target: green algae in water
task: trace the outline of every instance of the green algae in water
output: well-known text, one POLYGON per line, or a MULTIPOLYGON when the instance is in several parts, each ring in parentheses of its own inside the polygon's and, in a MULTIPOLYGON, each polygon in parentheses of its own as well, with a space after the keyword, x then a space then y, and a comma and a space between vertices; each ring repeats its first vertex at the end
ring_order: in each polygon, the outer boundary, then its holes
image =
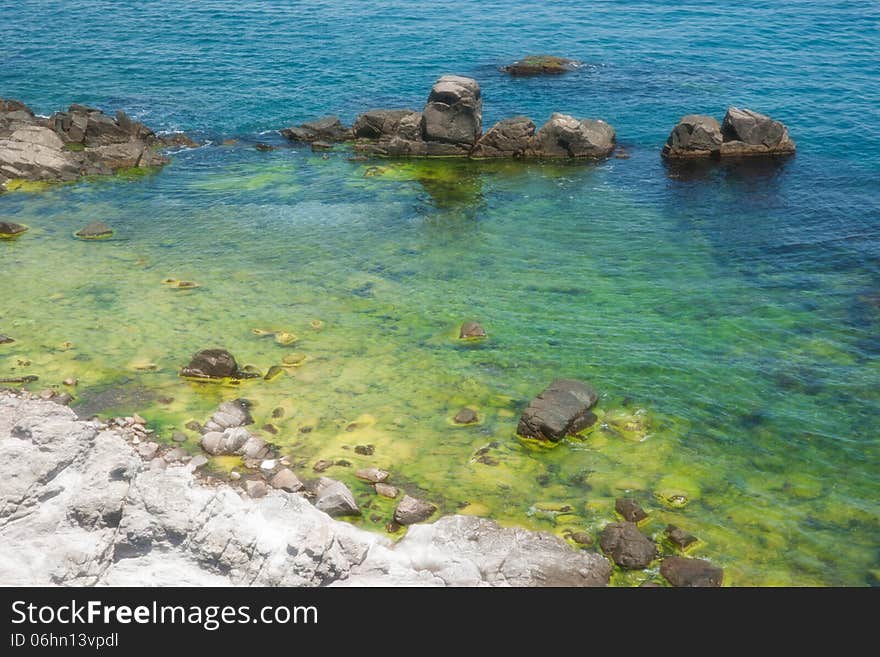
MULTIPOLYGON (((360 523, 382 532, 396 501, 379 499, 353 477, 355 469, 375 466, 392 472, 391 484, 438 505, 442 513, 466 512, 558 534, 579 530, 596 536, 614 518, 614 498, 634 495, 652 514, 643 531, 659 539, 670 522, 702 539, 689 553, 726 567, 725 584, 864 584, 871 581, 879 535, 872 463, 876 463, 880 368, 859 358, 854 336, 830 301, 818 316, 781 287, 755 307, 742 306, 752 283, 720 269, 712 247, 698 231, 672 229, 667 218, 608 186, 603 168, 455 162, 376 163, 388 171, 365 178, 366 167, 337 158, 316 162, 289 149, 265 155, 260 163, 234 160, 250 154, 227 150, 217 168, 177 165, 137 184, 57 186, 45 195, 0 197, 7 218, 33 227, 27 239, 0 243, 7 284, 0 323, 17 342, 0 348, 0 375, 36 375, 35 390, 77 377, 75 409, 104 416, 140 413, 166 442, 190 420, 205 421, 220 402, 242 396, 252 400, 256 428, 272 422, 278 434, 266 435, 307 479, 318 459, 351 464, 327 470, 371 503, 360 523), (524 405, 550 381, 563 375, 591 381, 602 392, 594 428, 550 448, 516 439, 516 421, 524 405), (282 365, 287 376, 219 385, 181 380, 177 373, 195 350, 221 345, 262 373, 282 365), (96 245, 68 239, 71 233, 95 219, 106 220, 127 237, 96 245), (472 347, 456 340, 458 326, 477 315, 492 338, 472 347), (479 408, 480 424, 452 427, 448 419, 461 407, 479 408), (273 340, 279 330, 298 336, 295 354, 273 340), (198 290, 175 290, 168 280, 199 282, 198 290)), ((615 573, 614 583, 635 584, 658 574, 615 573)), ((241 465, 217 461, 211 466, 224 473, 241 465)))

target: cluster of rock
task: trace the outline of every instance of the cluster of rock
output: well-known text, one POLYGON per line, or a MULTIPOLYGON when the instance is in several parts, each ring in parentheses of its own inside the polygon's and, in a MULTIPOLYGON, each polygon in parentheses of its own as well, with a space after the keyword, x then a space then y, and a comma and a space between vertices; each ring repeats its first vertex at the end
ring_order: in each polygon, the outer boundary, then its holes
POLYGON ((433 523, 414 525, 396 545, 390 539, 335 520, 310 503, 304 493, 273 487, 260 496, 244 495, 228 484, 207 485, 194 475, 204 463, 204 457, 183 455, 184 449, 158 446, 136 416, 111 425, 78 420, 69 408, 22 393, 0 393, 0 482, 0 581, 7 585, 113 585, 117 586, 210 585, 309 586, 319 585, 584 586, 608 584, 612 566, 605 557, 589 551, 572 549, 563 539, 548 534, 498 526, 494 521, 475 517, 447 516, 433 523))
POLYGON ((58 112, 47 118, 36 115, 20 101, 0 99, 0 187, 10 180, 17 179, 31 181, 71 181, 85 175, 109 175, 121 169, 157 167, 167 164, 169 160, 158 152, 161 147, 172 145, 192 145, 190 141, 177 137, 160 137, 145 125, 130 118, 123 111, 118 111, 115 117, 106 116, 101 110, 77 104, 71 105, 67 112, 58 112))
POLYGON ((539 130, 529 117, 520 116, 502 120, 483 133, 482 128, 482 98, 479 83, 471 78, 446 74, 436 81, 421 112, 409 109, 374 109, 361 114, 350 128, 345 128, 337 117, 331 116, 280 131, 282 135, 293 141, 326 143, 352 141, 356 150, 368 154, 386 156, 449 156, 479 158, 533 158, 537 159, 588 158, 597 159, 609 156, 615 147, 615 131, 609 124, 601 120, 579 119, 556 112, 539 130))
POLYGON ((721 125, 714 117, 702 115, 690 115, 683 117, 673 129, 662 151, 663 158, 676 159, 787 155, 795 152, 796 146, 789 136, 786 126, 780 122, 748 109, 729 107, 721 125))

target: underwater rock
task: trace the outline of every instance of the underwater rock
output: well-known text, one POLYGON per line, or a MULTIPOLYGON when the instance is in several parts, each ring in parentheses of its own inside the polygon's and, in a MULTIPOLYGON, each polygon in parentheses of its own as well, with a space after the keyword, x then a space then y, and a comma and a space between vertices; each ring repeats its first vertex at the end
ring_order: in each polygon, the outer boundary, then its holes
POLYGON ((254 147, 257 151, 264 152, 270 152, 276 149, 267 143, 257 142, 254 147))
POLYGON ((672 556, 664 558, 660 567, 660 574, 675 587, 720 587, 723 580, 723 569, 713 565, 706 560, 683 557, 672 556))
POLYGON ((377 483, 373 486, 376 492, 380 496, 392 499, 396 498, 400 491, 394 486, 386 483, 377 483))
POLYGON ((240 370, 234 357, 227 350, 214 348, 199 351, 193 356, 189 364, 180 371, 181 376, 186 377, 204 379, 245 378, 254 378, 254 375, 240 370))
POLYGON ((579 545, 588 546, 592 545, 595 542, 593 536, 586 532, 580 531, 571 533, 569 537, 575 542, 579 544, 579 545))
POLYGON ((545 440, 558 441, 568 435, 573 435, 590 425, 591 418, 595 417, 589 410, 598 402, 598 395, 594 388, 588 384, 576 380, 560 379, 553 382, 530 403, 523 412, 518 424, 517 432, 520 436, 545 440))
POLYGON ((365 456, 371 456, 374 454, 375 450, 374 446, 370 444, 366 445, 357 445, 354 449, 357 454, 365 456))
POLYGON ((719 154, 723 140, 720 123, 712 117, 701 115, 687 115, 681 119, 671 132, 664 147, 663 152, 664 157, 673 158, 707 157, 719 154))
POLYGON ((113 230, 106 224, 100 221, 96 221, 89 224, 75 233, 75 236, 82 239, 97 239, 108 238, 113 235, 113 230))
POLYGON ((12 338, 6 335, 2 334, 0 334, 0 345, 5 344, 10 344, 15 342, 16 341, 12 338))
POLYGON ((292 127, 281 130, 281 134, 290 141, 311 143, 316 141, 339 142, 346 141, 352 138, 352 131, 343 125, 337 116, 329 115, 313 121, 304 123, 297 127, 292 127))
POLYGON ((618 498, 615 503, 615 509, 626 521, 638 524, 638 523, 647 518, 647 514, 635 500, 631 498, 618 498))
POLYGON ((10 238, 15 237, 29 230, 26 226, 12 222, 0 221, 0 239, 5 238, 10 238))
POLYGON ((430 517, 437 509, 436 505, 405 495, 397 507, 394 513, 394 521, 401 525, 408 525, 422 522, 430 517))
POLYGON ((314 141, 310 143, 310 147, 313 152, 317 152, 328 151, 333 149, 333 144, 329 142, 323 141, 314 141))
POLYGON ((454 416, 453 420, 454 424, 465 425, 477 423, 479 419, 477 414, 472 408, 463 408, 454 416))
POLYGON ((289 492, 296 492, 302 489, 304 486, 303 482, 298 478, 296 474, 288 468, 283 468, 274 475, 270 481, 271 486, 275 488, 285 490, 289 492))
POLYGON ((576 69, 581 62, 563 57, 548 55, 530 55, 520 59, 509 65, 501 68, 502 71, 514 76, 559 75, 576 69))
POLYGON ((785 125, 766 116, 748 109, 729 107, 721 125, 714 118, 701 115, 690 115, 683 117, 673 129, 662 151, 662 156, 669 159, 735 157, 771 155, 787 155, 795 152, 796 146, 790 138, 785 125))
POLYGON ((603 158, 609 156, 615 148, 615 132, 611 125, 601 120, 585 119, 581 120, 556 112, 550 118, 534 135, 528 156, 542 158, 603 158))
POLYGON ((373 484, 385 482, 389 478, 390 474, 386 471, 373 467, 360 469, 355 472, 355 476, 359 479, 373 484))
POLYGON ((322 476, 315 485, 315 507, 333 517, 357 515, 362 514, 349 488, 341 482, 322 476))
POLYGON ((482 102, 479 84, 474 79, 452 75, 444 75, 435 82, 428 97, 428 101, 422 113, 422 133, 425 140, 467 146, 469 150, 479 137, 482 131, 482 102))
POLYGON ((530 118, 523 116, 517 116, 500 121, 490 128, 478 141, 471 152, 471 158, 493 158, 498 157, 513 158, 524 157, 529 153, 536 127, 530 118))
POLYGON ((459 333, 459 339, 478 339, 487 337, 487 334, 484 328, 478 323, 474 321, 467 321, 461 325, 459 333))
POLYGON ((654 560, 657 551, 654 543, 647 537, 639 531, 637 526, 631 522, 609 524, 603 530, 600 536, 600 547, 605 553, 610 555, 615 563, 625 569, 642 569, 646 567, 654 560))
POLYGON ((665 532, 668 539, 678 548, 683 550, 699 540, 697 537, 669 523, 666 528, 665 532))

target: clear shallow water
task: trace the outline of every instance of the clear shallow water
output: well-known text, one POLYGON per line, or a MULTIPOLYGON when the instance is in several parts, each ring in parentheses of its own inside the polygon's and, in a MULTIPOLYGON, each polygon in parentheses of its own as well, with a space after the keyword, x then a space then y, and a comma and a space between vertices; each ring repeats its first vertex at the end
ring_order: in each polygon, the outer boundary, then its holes
MULTIPOLYGON (((0 350, 0 373, 40 375, 36 389, 75 375, 82 409, 144 414, 164 437, 228 397, 254 398, 258 423, 275 422, 278 442, 306 473, 320 457, 380 466, 451 513, 458 508, 549 531, 601 530, 619 494, 633 495, 652 511, 649 534, 672 522, 704 539, 692 553, 722 564, 729 584, 872 584, 880 580, 877 468, 880 419, 880 214, 878 85, 873 65, 879 13, 876 3, 713 4, 555 3, 552 9, 511 3, 383 3, 382 8, 334 3, 184 3, 0 2, 0 96, 19 98, 45 114, 75 101, 127 110, 158 129, 184 129, 208 139, 239 137, 239 145, 185 151, 157 175, 0 196, 0 216, 32 227, 22 239, 0 243, 0 329, 19 341, 0 350), (370 106, 421 106, 433 79, 447 71, 476 77, 483 86, 485 123, 520 112, 542 122, 554 109, 609 120, 632 157, 592 166, 352 162, 342 153, 325 160, 301 148, 258 153, 248 143, 278 139, 267 132, 332 110, 348 121, 370 106), (722 115, 727 103, 749 106, 787 122, 800 152, 784 164, 685 171, 664 167, 657 153, 675 120, 690 111, 722 115), (513 438, 516 419, 526 401, 557 375, 589 379, 599 388, 610 429, 548 451, 534 451, 513 438), (175 373, 194 350, 217 344, 264 371, 293 350, 308 355, 305 364, 273 382, 249 382, 239 389, 197 386, 179 381, 175 373), (543 51, 577 57, 593 65, 563 78, 511 80, 496 68, 521 54, 543 51), (473 348, 454 340, 458 324, 473 317, 486 325, 491 340, 473 348), (111 242, 78 243, 71 232, 98 218, 117 229, 111 242), (287 329, 301 338, 289 348, 252 334, 251 328, 287 329), (465 404, 476 407, 483 421, 477 427, 454 428, 448 419, 465 404), (646 416, 649 438, 635 443, 615 429, 646 416), (196 280, 202 287, 184 292, 161 284, 167 277, 196 280), (670 509, 657 496, 687 494, 688 506, 670 509), (477 451, 491 443, 492 466, 478 461, 477 451), (353 453, 357 444, 374 444, 372 458, 353 453), (284 419, 269 417, 280 404, 284 419)), ((362 523, 381 530, 392 505, 377 501, 362 523)), ((343 466, 327 471, 366 493, 343 466)), ((616 575, 618 583, 639 583, 645 575, 616 575)))

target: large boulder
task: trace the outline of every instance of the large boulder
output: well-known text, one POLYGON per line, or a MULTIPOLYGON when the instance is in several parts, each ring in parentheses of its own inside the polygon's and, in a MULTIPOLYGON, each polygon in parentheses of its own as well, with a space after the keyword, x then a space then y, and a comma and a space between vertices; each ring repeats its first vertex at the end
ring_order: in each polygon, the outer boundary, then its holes
POLYGON ((554 113, 535 135, 532 141, 531 156, 542 158, 604 158, 611 154, 615 146, 615 131, 609 124, 601 120, 586 119, 580 120, 568 115, 554 113))
POLYGON ((310 122, 304 123, 297 127, 291 127, 280 131, 282 135, 290 141, 311 143, 319 141, 324 142, 339 142, 346 141, 352 138, 352 131, 343 125, 337 116, 329 115, 310 122))
POLYGON ((689 115, 682 118, 673 129, 668 138, 663 150, 664 157, 673 158, 706 157, 719 154, 723 141, 721 127, 717 120, 712 117, 703 115, 689 115))
POLYGON ((479 84, 472 78, 450 75, 445 75, 438 79, 432 87, 427 103, 422 114, 422 134, 426 141, 450 143, 470 147, 477 141, 482 131, 482 102, 479 84))
POLYGON ((588 384, 576 380, 560 379, 553 382, 530 403, 523 412, 518 424, 517 432, 520 436, 545 440, 557 441, 568 435, 574 435, 596 422, 596 416, 589 410, 598 402, 598 395, 594 388, 588 384))
POLYGON ((471 157, 478 158, 488 158, 497 157, 516 158, 525 156, 529 151, 536 128, 532 120, 525 116, 518 116, 500 121, 493 126, 478 140, 471 153, 471 157))
POLYGON ((577 68, 580 62, 562 57, 550 55, 529 55, 507 66, 501 68, 502 71, 514 76, 559 75, 573 70, 577 68))
POLYGON ((720 129, 725 138, 721 148, 721 156, 739 156, 789 154, 795 152, 795 144, 790 138, 785 125, 766 116, 748 109, 729 107, 720 129))
POLYGON ((600 536, 600 546, 605 553, 609 555, 618 566, 627 569, 644 569, 655 559, 657 552, 656 545, 647 537, 639 531, 637 525, 631 522, 613 523, 605 527, 600 536))

